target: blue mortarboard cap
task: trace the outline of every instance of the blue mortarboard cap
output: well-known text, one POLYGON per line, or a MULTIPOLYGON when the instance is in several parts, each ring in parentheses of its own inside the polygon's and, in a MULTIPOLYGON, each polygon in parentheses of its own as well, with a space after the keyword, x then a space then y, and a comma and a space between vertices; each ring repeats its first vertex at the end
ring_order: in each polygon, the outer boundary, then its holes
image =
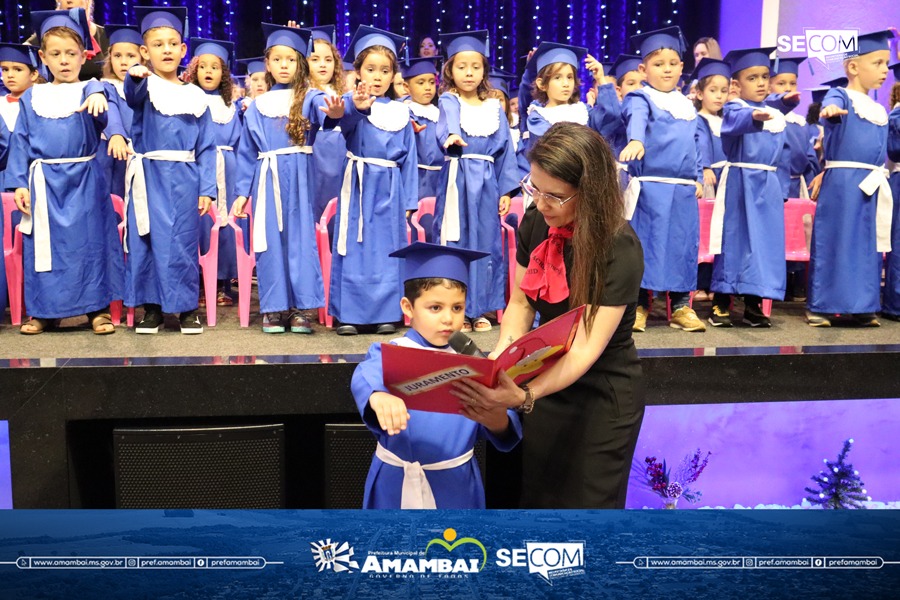
POLYGON ((741 70, 752 67, 770 67, 770 62, 769 55, 777 48, 773 47, 758 48, 734 50, 728 52, 724 59, 731 67, 732 76, 735 76, 741 70))
POLYGON ((889 30, 870 33, 858 35, 858 54, 862 55, 881 50, 889 50, 889 40, 893 38, 894 34, 889 30))
POLYGON ((109 43, 109 47, 119 43, 128 43, 140 46, 143 44, 143 39, 140 31, 137 26, 129 25, 120 25, 111 24, 103 26, 108 37, 109 43))
POLYGON ((680 56, 684 54, 687 46, 680 28, 681 27, 675 26, 665 28, 632 36, 631 41, 636 50, 644 57, 658 50, 666 48, 675 50, 680 56))
POLYGON ((421 242, 415 242, 410 245, 392 253, 388 256, 405 259, 402 269, 404 282, 414 279, 427 278, 443 278, 455 280, 468 286, 469 265, 471 261, 486 257, 489 253, 461 248, 421 242))
POLYGON ((347 72, 355 71, 355 68, 352 62, 344 61, 342 61, 342 66, 344 71, 347 72))
POLYGON ((384 46, 390 50, 401 60, 399 52, 406 42, 406 38, 402 36, 380 29, 370 26, 360 25, 357 29, 352 38, 344 57, 352 62, 362 51, 373 46, 384 46))
POLYGON ((422 57, 407 60, 406 62, 401 64, 402 78, 407 79, 425 74, 432 74, 437 75, 438 72, 436 62, 440 57, 422 57))
POLYGON ((234 51, 234 45, 232 42, 199 38, 191 38, 190 42, 192 51, 191 56, 196 57, 206 54, 211 54, 220 58, 225 64, 230 66, 232 63, 232 58, 234 51))
POLYGON ((37 69, 40 63, 38 53, 38 47, 24 44, 0 43, 0 61, 6 61, 24 64, 29 66, 33 69, 37 69))
POLYGON ((50 29, 56 27, 64 27, 74 31, 82 38, 83 43, 91 39, 89 26, 86 14, 83 8, 74 8, 67 10, 37 11, 31 12, 31 21, 40 39, 50 29))
POLYGON ((457 53, 465 51, 474 51, 479 53, 486 57, 490 57, 489 48, 489 32, 486 30, 469 31, 441 34, 439 37, 439 42, 444 50, 444 53, 449 59, 457 53))
POLYGON ((633 71, 638 71, 638 67, 642 62, 642 57, 635 55, 620 54, 612 65, 612 69, 609 73, 613 75, 617 80, 624 76, 627 73, 633 71))
POLYGON ((335 33, 336 29, 335 25, 322 25, 313 27, 307 29, 311 32, 313 40, 323 40, 335 45, 335 33))
POLYGON ((849 83, 848 77, 842 76, 821 83, 822 86, 828 86, 829 88, 842 87, 846 87, 849 83))
POLYGON ((825 94, 832 88, 826 87, 817 87, 808 89, 811 94, 813 104, 814 103, 820 103, 823 101, 825 94))
POLYGON ((236 63, 244 66, 245 75, 251 75, 255 73, 266 72, 265 60, 264 57, 255 57, 249 58, 239 59, 235 61, 236 63))
POLYGON ((888 66, 892 72, 895 80, 895 82, 900 82, 900 61, 888 66))
POLYGON ((727 62, 720 60, 704 57, 696 66, 693 73, 693 78, 699 81, 707 77, 715 75, 721 75, 729 79, 731 78, 731 68, 727 62))
POLYGON ((533 66, 534 71, 538 72, 546 66, 556 63, 563 63, 572 65, 577 73, 579 68, 588 52, 587 48, 552 42, 543 41, 538 45, 529 61, 533 66))
POLYGON ((799 65, 808 59, 805 57, 793 57, 789 58, 777 57, 771 62, 770 69, 770 74, 772 77, 783 74, 788 74, 799 75, 799 65))
POLYGON ((295 28, 281 25, 266 23, 262 23, 263 32, 266 39, 265 49, 280 45, 289 47, 299 52, 305 57, 309 55, 312 50, 312 39, 311 30, 295 28))
POLYGON ((184 38, 187 34, 187 9, 183 7, 139 6, 135 6, 134 9, 136 18, 140 24, 140 30, 143 36, 151 29, 162 27, 166 27, 176 30, 184 38))
POLYGON ((516 80, 518 76, 496 68, 491 68, 488 76, 489 82, 492 87, 501 91, 508 97, 510 97, 510 84, 516 80))

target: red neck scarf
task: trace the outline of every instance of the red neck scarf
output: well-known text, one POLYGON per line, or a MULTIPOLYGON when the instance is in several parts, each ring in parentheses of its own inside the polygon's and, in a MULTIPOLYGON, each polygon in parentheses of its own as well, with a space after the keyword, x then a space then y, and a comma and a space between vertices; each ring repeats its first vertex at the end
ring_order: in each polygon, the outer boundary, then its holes
POLYGON ((560 228, 550 227, 548 238, 535 248, 531 254, 529 263, 520 285, 523 292, 534 301, 540 298, 549 303, 553 304, 561 302, 569 297, 569 289, 566 277, 566 269, 564 261, 563 250, 566 240, 572 238, 574 231, 574 224, 569 224, 560 228))
POLYGON ((102 53, 102 49, 96 39, 92 35, 90 41, 91 48, 86 48, 86 56, 88 60, 92 60, 98 55, 102 53))

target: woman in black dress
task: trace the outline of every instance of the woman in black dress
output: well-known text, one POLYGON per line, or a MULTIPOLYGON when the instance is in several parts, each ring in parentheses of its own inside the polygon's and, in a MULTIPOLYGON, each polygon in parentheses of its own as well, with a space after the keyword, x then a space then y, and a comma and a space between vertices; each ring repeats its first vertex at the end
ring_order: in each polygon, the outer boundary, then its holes
POLYGON ((497 355, 531 329, 537 310, 542 324, 581 304, 588 305, 569 354, 526 385, 518 386, 504 374, 493 390, 469 379, 457 385, 457 394, 467 406, 463 411, 476 413, 497 403, 524 412, 522 508, 624 508, 630 468, 644 410, 641 368, 632 338, 638 292, 643 271, 643 256, 640 242, 625 219, 614 156, 601 136, 587 127, 569 122, 554 124, 530 151, 531 173, 525 184, 536 201, 526 212, 518 232, 516 284, 501 324, 500 341, 491 356, 497 355))

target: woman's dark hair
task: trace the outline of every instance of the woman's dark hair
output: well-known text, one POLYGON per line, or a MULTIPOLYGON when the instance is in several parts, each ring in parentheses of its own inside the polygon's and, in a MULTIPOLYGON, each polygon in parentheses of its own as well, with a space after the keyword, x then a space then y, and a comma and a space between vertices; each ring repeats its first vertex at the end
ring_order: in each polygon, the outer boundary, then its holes
POLYGON ((585 126, 573 123, 556 123, 535 144, 528 155, 529 160, 555 178, 563 181, 577 188, 575 229, 572 240, 574 260, 570 278, 571 282, 570 306, 589 304, 591 308, 584 317, 588 332, 592 326, 601 302, 610 253, 616 234, 624 225, 623 204, 615 158, 607 142, 595 131, 585 126))

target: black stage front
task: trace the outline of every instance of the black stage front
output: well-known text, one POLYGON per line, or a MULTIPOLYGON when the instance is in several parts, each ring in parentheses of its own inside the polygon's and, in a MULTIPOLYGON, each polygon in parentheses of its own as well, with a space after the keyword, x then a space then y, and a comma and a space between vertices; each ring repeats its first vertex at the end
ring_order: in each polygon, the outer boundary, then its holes
MULTIPOLYGON (((112 476, 112 430, 117 427, 190 426, 284 423, 286 447, 286 508, 328 508, 325 491, 328 477, 340 477, 341 465, 326 464, 326 424, 360 422, 348 385, 354 367, 375 335, 346 339, 319 328, 314 336, 265 336, 256 328, 240 331, 227 309, 220 313, 220 327, 190 338, 171 331, 146 339, 124 330, 100 339, 75 325, 73 330, 26 338, 7 325, 0 330, 0 419, 9 421, 13 506, 17 508, 102 508, 115 506, 112 476), (183 356, 157 356, 167 348, 183 356), (117 351, 131 358, 111 358, 117 351), (36 358, 77 355, 82 358, 36 358)), ((653 320, 646 334, 635 334, 642 358, 649 405, 737 403, 826 399, 900 398, 900 323, 886 323, 879 331, 837 327, 820 331, 801 324, 798 307, 776 305, 773 330, 762 332, 743 327, 692 335, 669 329, 661 319, 653 320)), ((515 453, 505 456, 488 450, 486 487, 489 508, 515 507, 518 477, 515 453)), ((498 332, 474 335, 482 347, 491 347, 498 332)))

